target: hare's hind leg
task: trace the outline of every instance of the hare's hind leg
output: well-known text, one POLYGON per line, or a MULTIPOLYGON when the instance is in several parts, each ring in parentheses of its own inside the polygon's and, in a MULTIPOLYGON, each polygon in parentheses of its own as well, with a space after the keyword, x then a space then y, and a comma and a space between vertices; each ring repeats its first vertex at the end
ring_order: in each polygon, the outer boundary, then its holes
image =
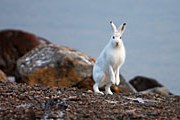
POLYGON ((93 86, 93 89, 95 93, 99 93, 103 95, 105 94, 99 90, 99 83, 95 83, 93 86))
POLYGON ((99 88, 103 83, 103 81, 105 77, 104 72, 100 71, 99 71, 95 73, 93 73, 93 78, 95 82, 94 86, 93 84, 93 89, 95 93, 96 93, 105 94, 99 90, 99 88))

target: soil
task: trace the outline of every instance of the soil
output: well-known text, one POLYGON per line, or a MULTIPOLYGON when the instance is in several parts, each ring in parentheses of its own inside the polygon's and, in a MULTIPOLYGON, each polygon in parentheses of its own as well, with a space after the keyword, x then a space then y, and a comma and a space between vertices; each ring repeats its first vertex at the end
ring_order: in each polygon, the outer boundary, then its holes
POLYGON ((130 94, 115 93, 114 95, 105 95, 95 94, 92 92, 84 89, 70 88, 66 88, 50 87, 39 85, 30 86, 26 84, 18 83, 4 83, 0 82, 0 120, 40 120, 38 119, 44 120, 49 119, 53 120, 62 119, 76 119, 80 120, 97 119, 131 120, 132 119, 152 119, 150 120, 159 119, 165 119, 176 120, 180 119, 180 96, 174 96, 172 95, 167 97, 154 94, 128 93, 130 94))

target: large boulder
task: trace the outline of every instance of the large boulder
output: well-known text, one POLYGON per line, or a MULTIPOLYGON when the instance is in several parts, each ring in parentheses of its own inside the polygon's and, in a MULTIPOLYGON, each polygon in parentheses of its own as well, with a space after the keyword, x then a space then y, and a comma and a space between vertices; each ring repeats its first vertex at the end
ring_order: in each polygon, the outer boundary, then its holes
MULTIPOLYGON (((35 48, 31 51, 18 60, 17 65, 17 69, 19 73, 19 77, 21 78, 22 82, 25 82, 31 85, 38 84, 36 83, 51 86, 73 87, 73 86, 81 88, 86 88, 92 90, 92 85, 93 87, 94 82, 92 78, 92 69, 95 62, 96 61, 92 58, 81 52, 67 47, 61 46, 56 46, 51 44, 49 45, 41 45, 35 48)), ((123 92, 119 86, 114 86, 113 89, 116 92, 123 92)))
POLYGON ((135 77, 128 82, 139 92, 148 93, 155 93, 163 95, 169 95, 173 94, 171 93, 161 84, 156 80, 155 79, 142 76, 137 76, 135 77))
POLYGON ((37 47, 18 60, 17 65, 18 70, 21 80, 31 85, 37 84, 38 83, 50 86, 62 86, 71 87, 82 81, 86 81, 86 83, 91 84, 93 84, 91 76, 92 65, 94 64, 94 59, 93 59, 79 51, 65 47, 61 46, 57 46, 50 44, 52 45, 41 45, 37 47))
POLYGON ((18 30, 2 30, 4 31, 0 31, 0 69, 4 71, 5 72, 7 76, 16 76, 16 63, 17 59, 18 59, 31 50, 35 47, 41 44, 45 44, 49 43, 48 41, 44 39, 30 33, 18 30))
POLYGON ((7 78, 6 74, 1 70, 0 71, 0 81, 3 82, 7 82, 8 81, 7 78))

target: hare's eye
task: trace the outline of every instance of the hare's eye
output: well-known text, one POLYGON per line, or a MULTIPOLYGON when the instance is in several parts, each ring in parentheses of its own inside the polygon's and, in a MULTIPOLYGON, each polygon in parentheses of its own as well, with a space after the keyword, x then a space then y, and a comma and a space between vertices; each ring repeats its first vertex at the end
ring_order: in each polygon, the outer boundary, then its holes
POLYGON ((121 36, 120 39, 122 38, 121 36))
POLYGON ((115 39, 115 36, 113 36, 113 39, 115 39))

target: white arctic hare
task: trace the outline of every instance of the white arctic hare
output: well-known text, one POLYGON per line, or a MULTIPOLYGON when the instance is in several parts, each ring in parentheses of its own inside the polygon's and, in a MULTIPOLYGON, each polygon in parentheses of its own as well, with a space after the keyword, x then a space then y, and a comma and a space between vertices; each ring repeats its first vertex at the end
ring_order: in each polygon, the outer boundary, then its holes
POLYGON ((126 23, 124 23, 117 29, 115 25, 114 25, 112 21, 110 21, 111 26, 113 31, 113 35, 111 36, 110 40, 103 50, 100 55, 97 59, 95 64, 93 67, 93 78, 95 82, 93 89, 95 93, 99 93, 104 94, 103 92, 99 91, 99 87, 101 87, 105 86, 105 90, 106 94, 113 94, 110 88, 112 84, 114 84, 119 85, 120 81, 119 74, 120 67, 121 67, 125 60, 125 50, 123 42, 121 37, 125 29, 126 23))

